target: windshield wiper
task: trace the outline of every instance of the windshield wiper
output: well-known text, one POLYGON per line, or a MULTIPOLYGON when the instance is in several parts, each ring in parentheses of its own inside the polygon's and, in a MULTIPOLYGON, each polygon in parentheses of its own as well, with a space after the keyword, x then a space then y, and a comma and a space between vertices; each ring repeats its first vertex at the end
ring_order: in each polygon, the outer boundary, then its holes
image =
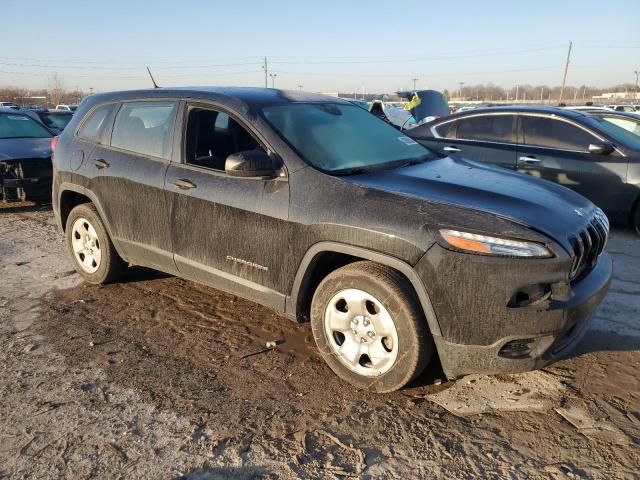
POLYGON ((333 172, 331 172, 335 175, 341 176, 346 175, 354 175, 368 173, 370 170, 366 168, 360 167, 354 167, 356 168, 343 169, 333 172))

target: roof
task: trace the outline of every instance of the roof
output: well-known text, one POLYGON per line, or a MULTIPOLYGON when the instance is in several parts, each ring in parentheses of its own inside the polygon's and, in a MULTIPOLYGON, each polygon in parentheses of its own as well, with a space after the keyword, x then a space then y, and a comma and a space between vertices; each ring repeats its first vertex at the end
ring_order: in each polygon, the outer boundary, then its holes
POLYGON ((349 103, 339 98, 294 90, 285 90, 265 88, 247 87, 165 87, 159 88, 114 92, 95 94, 88 97, 95 101, 112 101, 143 98, 164 98, 171 97, 205 99, 225 99, 239 101, 249 106, 258 106, 275 105, 296 102, 349 103))
POLYGON ((449 118, 453 118, 465 116, 476 115, 482 113, 494 113, 498 112, 511 113, 541 113, 554 114, 572 118, 582 118, 584 114, 576 110, 571 110, 564 108, 552 106, 534 105, 508 105, 506 106, 484 107, 480 107, 462 112, 452 114, 449 118))

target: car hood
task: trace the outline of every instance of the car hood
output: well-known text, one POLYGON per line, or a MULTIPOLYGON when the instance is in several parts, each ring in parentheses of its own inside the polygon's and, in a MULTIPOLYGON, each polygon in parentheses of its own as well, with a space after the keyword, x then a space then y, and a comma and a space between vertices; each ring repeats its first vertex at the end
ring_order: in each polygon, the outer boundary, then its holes
POLYGON ((597 207, 584 197, 562 186, 527 175, 460 158, 446 157, 411 166, 345 177, 348 181, 368 187, 421 198, 429 202, 450 204, 482 211, 508 219, 541 232, 570 249, 569 238, 577 233, 596 212, 597 207))
POLYGON ((10 139, 0 139, 0 161, 4 160, 33 158, 46 158, 51 156, 50 138, 14 138, 10 139))

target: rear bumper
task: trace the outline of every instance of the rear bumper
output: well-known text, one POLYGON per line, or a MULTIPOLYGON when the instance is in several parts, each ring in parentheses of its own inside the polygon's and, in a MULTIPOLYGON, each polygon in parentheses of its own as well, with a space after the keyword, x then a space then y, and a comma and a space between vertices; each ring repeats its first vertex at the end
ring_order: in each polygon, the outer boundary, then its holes
POLYGON ((588 329, 590 317, 607 293, 610 284, 612 271, 612 261, 609 255, 605 253, 599 259, 597 266, 580 280, 571 285, 571 294, 569 299, 565 301, 550 300, 544 307, 528 311, 524 316, 522 309, 495 308, 496 312, 493 323, 510 327, 503 330, 507 332, 487 345, 472 340, 483 339, 482 332, 467 331, 462 341, 452 341, 443 336, 434 335, 434 339, 445 375, 450 379, 473 373, 493 374, 522 372, 538 369, 567 356, 573 349, 588 329), (507 344, 520 344, 526 341, 527 349, 519 356, 509 356, 506 352, 507 344))

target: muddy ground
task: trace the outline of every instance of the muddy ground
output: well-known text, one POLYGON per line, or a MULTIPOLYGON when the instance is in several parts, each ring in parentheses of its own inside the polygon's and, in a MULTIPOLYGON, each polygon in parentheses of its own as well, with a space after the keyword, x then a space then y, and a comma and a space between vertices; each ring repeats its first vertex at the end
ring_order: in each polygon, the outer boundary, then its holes
POLYGON ((123 283, 101 287, 82 284, 65 257, 63 238, 55 228, 49 209, 0 209, 0 478, 184 478, 188 479, 259 478, 640 478, 640 241, 628 232, 614 231, 608 247, 614 258, 615 277, 612 289, 597 312, 592 327, 572 358, 537 372, 519 375, 475 376, 437 386, 441 373, 436 362, 409 388, 384 396, 356 391, 333 375, 316 353, 308 324, 296 325, 251 302, 188 281, 133 267, 123 283), (278 340, 278 347, 266 350, 265 343, 278 340))

